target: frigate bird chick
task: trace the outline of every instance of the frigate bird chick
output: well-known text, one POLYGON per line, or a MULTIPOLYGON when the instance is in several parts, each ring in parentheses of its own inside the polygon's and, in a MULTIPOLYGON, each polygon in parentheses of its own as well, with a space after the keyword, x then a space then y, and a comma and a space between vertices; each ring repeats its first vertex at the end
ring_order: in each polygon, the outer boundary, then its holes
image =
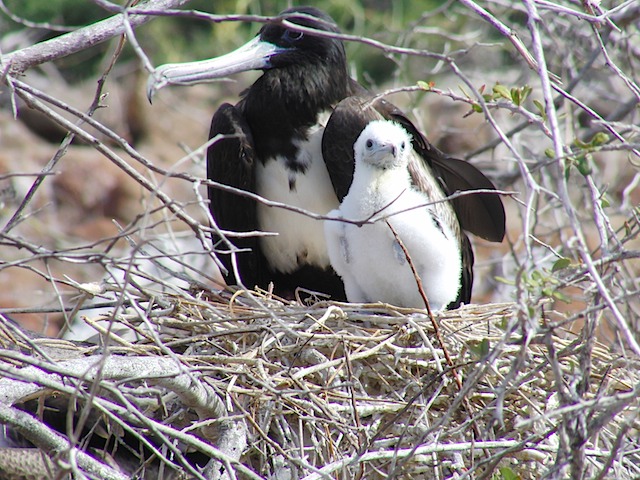
POLYGON ((409 261, 413 264, 420 279, 432 310, 441 310, 456 302, 461 286, 462 260, 458 235, 445 219, 439 218, 430 198, 423 192, 412 186, 408 165, 412 149, 409 134, 399 125, 391 121, 379 120, 368 123, 354 144, 355 170, 352 184, 339 208, 330 212, 329 217, 364 223, 360 224, 336 220, 325 220, 325 234, 331 264, 343 280, 349 302, 364 303, 379 301, 409 308, 425 308, 425 303, 409 261))

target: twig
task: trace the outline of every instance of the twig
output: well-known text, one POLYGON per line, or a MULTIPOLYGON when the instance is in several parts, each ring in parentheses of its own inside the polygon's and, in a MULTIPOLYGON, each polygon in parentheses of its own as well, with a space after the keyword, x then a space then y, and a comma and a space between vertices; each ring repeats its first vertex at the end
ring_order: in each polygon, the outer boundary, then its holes
MULTIPOLYGON (((386 223, 400 246, 411 269, 419 292, 425 304, 426 310, 448 365, 454 378, 456 384, 460 393, 463 391, 463 383, 442 336, 438 323, 432 313, 426 293, 424 290, 422 280, 417 270, 405 245, 389 221, 385 220, 386 223)), ((467 397, 465 397, 463 401, 468 414, 472 419, 474 411, 467 397)), ((476 440, 481 438, 481 432, 476 422, 472 420, 472 424, 476 440)))
MULTIPOLYGON (((592 279, 612 312, 619 328, 629 346, 635 355, 640 356, 640 346, 626 320, 611 296, 599 273, 596 269, 588 249, 580 223, 573 208, 569 194, 566 178, 562 171, 562 165, 558 162, 556 166, 556 176, 559 192, 562 202, 580 246, 579 251, 580 256, 587 266, 592 279)), ((561 158, 564 151, 561 138, 561 134, 551 94, 551 84, 546 67, 545 53, 542 45, 538 25, 540 21, 536 8, 533 2, 529 0, 524 0, 529 14, 528 26, 533 39, 534 53, 537 57, 540 79, 551 130, 553 134, 553 144, 556 157, 561 158)))
MULTIPOLYGON (((69 455, 73 456, 74 462, 77 462, 78 466, 88 473, 106 480, 127 480, 129 477, 94 459, 83 451, 76 448, 70 448, 68 440, 56 432, 48 428, 30 415, 0 402, 0 424, 8 424, 26 437, 43 451, 50 452, 60 452, 69 451, 69 455)), ((67 464, 65 470, 69 470, 69 465, 67 464)))
MULTIPOLYGON (((58 59, 83 50, 125 33, 125 29, 122 13, 113 17, 91 25, 20 50, 4 54, 0 59, 1 71, 5 73, 0 80, 4 82, 4 75, 17 76, 35 66, 58 59)), ((177 7, 186 4, 190 0, 149 0, 141 7, 136 8, 137 15, 133 16, 129 20, 132 26, 138 26, 150 21, 154 17, 145 14, 147 10, 163 9, 177 7)))

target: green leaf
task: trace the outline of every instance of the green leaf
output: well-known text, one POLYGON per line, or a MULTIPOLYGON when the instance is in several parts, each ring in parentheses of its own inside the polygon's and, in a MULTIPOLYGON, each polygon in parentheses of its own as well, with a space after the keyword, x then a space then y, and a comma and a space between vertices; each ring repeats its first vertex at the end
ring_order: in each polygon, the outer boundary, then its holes
POLYGON ((511 94, 509 90, 504 86, 500 84, 496 84, 493 88, 493 91, 497 98, 498 97, 502 97, 506 99, 511 100, 511 94))
POLYGON ((571 264, 571 259, 564 257, 562 257, 554 262, 551 271, 554 272, 564 269, 570 266, 571 264))
POLYGON ((526 86, 512 88, 510 93, 512 101, 518 106, 521 106, 529 95, 532 90, 531 86, 525 85, 526 86))
POLYGON ((555 157, 555 151, 551 148, 546 148, 544 152, 545 156, 551 159, 554 159, 555 157))
POLYGON ((533 103, 536 107, 538 110, 540 115, 543 119, 546 122, 547 118, 546 110, 543 104, 538 100, 533 99, 533 103))
POLYGON ((480 341, 473 341, 467 342, 467 347, 468 345, 469 350, 481 358, 485 356, 489 353, 490 345, 489 339, 485 338, 480 341))
POLYGON ((483 109, 481 105, 477 103, 473 103, 471 106, 472 110, 478 113, 483 113, 483 109))
POLYGON ((552 297, 557 300, 564 302, 562 303, 570 304, 571 302, 570 298, 562 292, 558 290, 557 290, 553 292, 552 297))
POLYGON ((571 158, 570 157, 566 163, 565 161, 564 168, 564 176, 566 181, 568 181, 570 176, 571 171, 571 167, 572 163, 571 163, 573 159, 571 158))
POLYGON ((588 150, 591 146, 591 144, 589 143, 582 142, 580 139, 576 138, 573 143, 574 143, 574 145, 583 150, 588 150))
POLYGON ((610 136, 604 132, 599 132, 595 134, 590 143, 593 146, 600 146, 605 144, 609 142, 610 138, 610 136))
POLYGON ((576 167, 580 173, 584 176, 590 175, 592 173, 592 169, 590 159, 590 154, 581 155, 576 159, 575 163, 576 167))
POLYGON ((517 474, 509 467, 500 467, 499 471, 501 476, 502 480, 519 480, 522 478, 517 474))
POLYGON ((536 282, 540 282, 543 281, 543 276, 541 272, 537 270, 533 270, 531 273, 531 280, 536 282))
POLYGON ((424 90, 430 91, 435 86, 435 82, 418 81, 417 84, 418 87, 424 90))
POLYGON ((462 85, 458 85, 458 87, 462 94, 467 98, 471 98, 471 97, 467 91, 466 91, 462 85))
POLYGON ((515 281, 511 279, 508 279, 504 277, 498 276, 496 276, 495 279, 497 282, 512 286, 515 286, 515 281))
POLYGON ((520 89, 513 87, 515 88, 512 88, 510 93, 511 95, 511 99, 515 105, 520 106, 522 101, 521 90, 518 90, 520 89))

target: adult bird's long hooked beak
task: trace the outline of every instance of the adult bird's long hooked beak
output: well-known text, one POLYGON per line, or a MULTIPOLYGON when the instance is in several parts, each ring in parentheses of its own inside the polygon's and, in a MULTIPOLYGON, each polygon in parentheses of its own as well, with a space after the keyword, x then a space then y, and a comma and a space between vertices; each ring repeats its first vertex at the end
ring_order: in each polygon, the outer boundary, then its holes
POLYGON ((156 91, 168 85, 192 85, 212 81, 236 73, 251 70, 262 70, 270 68, 270 58, 286 50, 287 49, 264 41, 258 36, 234 51, 216 58, 193 62, 168 64, 158 67, 149 78, 147 85, 147 96, 150 103, 156 91))

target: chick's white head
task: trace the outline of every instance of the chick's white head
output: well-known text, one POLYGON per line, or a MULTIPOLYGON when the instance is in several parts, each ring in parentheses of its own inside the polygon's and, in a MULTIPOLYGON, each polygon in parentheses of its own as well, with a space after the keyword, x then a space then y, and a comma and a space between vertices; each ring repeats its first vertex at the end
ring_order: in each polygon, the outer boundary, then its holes
POLYGON ((408 133, 399 125, 393 122, 384 120, 379 120, 371 122, 367 125, 358 138, 354 145, 354 155, 356 163, 365 163, 378 168, 385 169, 402 168, 407 165, 411 143, 408 133))

